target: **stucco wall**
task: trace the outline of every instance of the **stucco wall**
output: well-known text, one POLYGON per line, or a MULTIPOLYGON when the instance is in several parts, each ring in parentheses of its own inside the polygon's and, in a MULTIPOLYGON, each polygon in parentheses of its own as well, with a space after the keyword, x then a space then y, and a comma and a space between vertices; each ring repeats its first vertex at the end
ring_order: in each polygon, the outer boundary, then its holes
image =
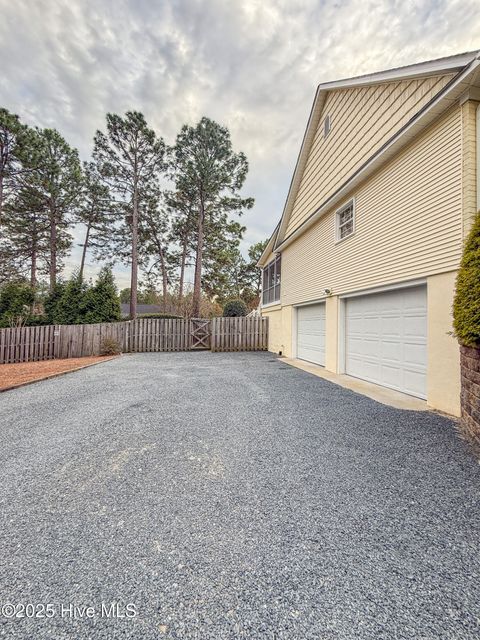
POLYGON ((427 336, 427 402, 434 408, 456 416, 460 416, 460 354, 458 342, 451 334, 453 328, 452 305, 455 287, 456 272, 452 272, 429 277, 427 281, 427 311, 428 315, 427 336))
POLYGON ((262 310, 262 315, 269 318, 269 335, 268 350, 275 353, 283 352, 281 353, 289 358, 292 354, 292 314, 293 310, 291 306, 283 307, 279 305, 275 305, 262 310))

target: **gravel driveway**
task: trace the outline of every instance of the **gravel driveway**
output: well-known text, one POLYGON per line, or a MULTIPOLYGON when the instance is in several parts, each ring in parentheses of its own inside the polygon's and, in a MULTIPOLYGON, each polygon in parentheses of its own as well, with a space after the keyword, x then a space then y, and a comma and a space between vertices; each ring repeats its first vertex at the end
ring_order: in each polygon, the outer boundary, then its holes
POLYGON ((479 638, 480 629, 480 466, 456 435, 454 423, 439 415, 395 410, 286 365, 269 354, 218 354, 194 353, 130 355, 81 371, 0 395, 1 426, 0 471, 0 603, 51 604, 49 608, 34 607, 37 618, 0 619, 0 636, 15 639, 111 638, 282 639, 386 639, 479 638))

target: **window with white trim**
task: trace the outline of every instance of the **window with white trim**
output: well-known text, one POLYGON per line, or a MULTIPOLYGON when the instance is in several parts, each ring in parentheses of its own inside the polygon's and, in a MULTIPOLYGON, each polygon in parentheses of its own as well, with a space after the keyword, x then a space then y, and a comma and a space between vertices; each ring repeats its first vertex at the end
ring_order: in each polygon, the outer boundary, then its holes
POLYGON ((263 268, 262 286, 262 304, 266 305, 280 300, 281 263, 281 255, 279 255, 263 268))
POLYGON ((341 241, 354 233, 355 227, 355 213, 354 200, 353 199, 336 212, 336 240, 341 241))

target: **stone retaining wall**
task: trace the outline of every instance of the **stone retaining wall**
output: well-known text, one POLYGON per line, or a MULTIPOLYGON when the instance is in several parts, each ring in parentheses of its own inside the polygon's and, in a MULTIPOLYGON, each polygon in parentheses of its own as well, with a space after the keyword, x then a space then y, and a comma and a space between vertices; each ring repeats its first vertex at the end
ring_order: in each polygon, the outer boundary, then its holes
POLYGON ((474 348, 461 346, 461 413, 462 411, 461 426, 462 430, 465 436, 476 448, 480 450, 480 348, 474 348))

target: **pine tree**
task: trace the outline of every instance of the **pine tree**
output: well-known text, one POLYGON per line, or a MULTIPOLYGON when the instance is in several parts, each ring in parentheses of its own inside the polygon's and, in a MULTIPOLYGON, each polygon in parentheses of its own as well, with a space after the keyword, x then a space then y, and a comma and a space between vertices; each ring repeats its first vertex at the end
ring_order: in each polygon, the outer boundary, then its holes
POLYGON ((202 284, 203 290, 210 298, 214 298, 221 306, 228 299, 241 297, 244 284, 242 276, 246 263, 239 249, 240 243, 246 228, 235 221, 229 221, 225 213, 219 220, 206 225, 206 236, 209 240, 204 249, 204 267, 202 277, 202 284))
POLYGON ((34 130, 21 123, 18 116, 10 113, 6 108, 0 108, 0 225, 3 224, 3 208, 8 199, 22 186, 24 177, 30 172, 37 162, 37 138, 34 130))
POLYGON ((100 271, 94 286, 89 288, 86 292, 83 305, 83 321, 86 323, 111 322, 117 321, 121 319, 121 314, 120 303, 117 290, 111 269, 108 267, 103 267, 100 271))
POLYGON ((80 324, 84 322, 84 314, 85 297, 87 290, 87 286, 83 280, 79 277, 78 273, 74 273, 67 282, 62 293, 55 306, 53 313, 53 320, 54 324, 80 324))
POLYGON ((158 274, 162 283, 162 291, 164 302, 167 297, 172 267, 169 247, 171 235, 171 226, 168 211, 162 204, 162 197, 158 189, 151 189, 150 194, 144 198, 139 229, 140 249, 139 253, 144 267, 150 280, 155 279, 155 275, 158 274))
POLYGON ((229 130, 205 117, 194 127, 184 125, 176 139, 176 143, 171 153, 171 170, 175 183, 176 191, 191 194, 197 207, 196 216, 196 239, 193 314, 198 315, 200 307, 203 252, 206 240, 205 229, 209 222, 220 219, 223 214, 233 212, 241 214, 244 209, 253 207, 253 198, 242 199, 238 194, 244 183, 248 170, 248 163, 244 154, 233 152, 229 130))
POLYGON ((5 204, 3 222, 5 236, 15 251, 16 256, 23 269, 28 269, 31 288, 37 287, 37 274, 39 270, 44 273, 48 264, 49 244, 49 225, 44 206, 39 197, 38 191, 27 183, 5 204))
POLYGON ((251 290, 253 291, 254 295, 259 301, 261 289, 262 270, 257 265, 260 258, 268 243, 268 238, 267 240, 261 241, 254 244, 249 247, 248 252, 249 261, 246 265, 245 270, 245 277, 251 290))
POLYGON ((50 324, 55 324, 58 316, 57 310, 59 302, 64 294, 66 287, 66 283, 61 280, 57 280, 53 288, 49 290, 45 299, 44 304, 44 313, 48 320, 50 324))
POLYGON ((84 162, 83 167, 83 186, 81 194, 81 201, 77 215, 77 221, 85 225, 85 236, 84 241, 81 245, 82 253, 79 275, 83 279, 86 256, 89 249, 98 254, 108 243, 115 232, 114 225, 116 212, 114 203, 111 197, 109 188, 102 180, 97 167, 93 162, 84 162))
POLYGON ((112 252, 115 257, 123 252, 126 244, 129 248, 128 255, 131 266, 131 286, 130 315, 133 319, 136 315, 138 279, 138 247, 139 219, 142 207, 142 195, 148 193, 149 187, 157 182, 164 167, 165 144, 161 138, 157 137, 154 131, 148 127, 143 114, 130 110, 123 118, 115 114, 107 113, 107 134, 97 131, 94 140, 94 159, 103 178, 124 205, 117 210, 125 215, 115 237, 112 252))
POLYGON ((195 250, 196 222, 197 218, 198 206, 195 189, 185 189, 182 191, 167 191, 165 194, 165 203, 171 224, 171 228, 170 241, 179 248, 177 250, 173 249, 170 253, 174 268, 178 269, 179 274, 178 281, 178 294, 180 301, 184 295, 185 281, 185 274, 187 267, 191 266, 190 259, 195 250))
POLYGON ((29 179, 30 188, 36 189, 38 199, 42 204, 48 216, 49 252, 48 260, 50 289, 54 289, 58 273, 62 267, 61 259, 69 250, 73 241, 69 231, 74 219, 82 186, 81 169, 77 150, 70 147, 61 135, 55 129, 44 129, 38 132, 39 146, 42 159, 29 179))

